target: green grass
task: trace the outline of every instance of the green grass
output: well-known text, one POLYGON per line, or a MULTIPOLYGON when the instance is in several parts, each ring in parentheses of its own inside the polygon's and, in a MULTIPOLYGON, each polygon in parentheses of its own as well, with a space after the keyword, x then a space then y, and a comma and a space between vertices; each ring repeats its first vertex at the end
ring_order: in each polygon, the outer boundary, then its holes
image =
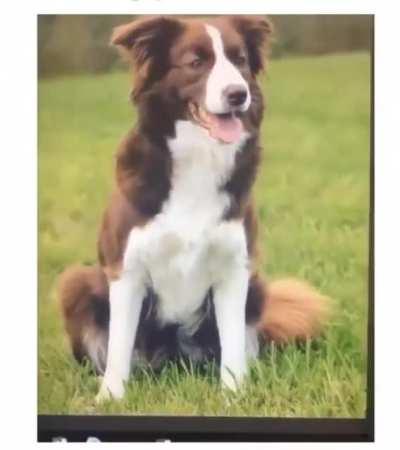
POLYGON ((132 377, 125 400, 97 406, 93 401, 99 384, 88 367, 79 367, 70 355, 55 301, 54 285, 59 273, 71 263, 92 263, 96 258, 96 236, 101 214, 113 181, 113 154, 120 139, 131 125, 134 115, 128 101, 129 78, 127 74, 115 73, 98 76, 81 76, 39 82, 39 190, 40 194, 39 279, 39 412, 58 414, 110 413, 117 414, 243 415, 294 417, 364 417, 366 404, 366 364, 369 180, 369 83, 369 56, 365 54, 349 54, 314 58, 301 58, 273 61, 263 86, 268 98, 268 112, 262 128, 264 155, 255 189, 260 222, 260 245, 266 257, 260 262, 261 270, 271 278, 289 275, 307 279, 336 301, 336 313, 323 339, 302 348, 290 346, 282 351, 272 347, 264 351, 260 359, 252 368, 248 382, 239 395, 222 394, 212 367, 204 377, 189 368, 167 367, 158 378, 142 370, 132 377))

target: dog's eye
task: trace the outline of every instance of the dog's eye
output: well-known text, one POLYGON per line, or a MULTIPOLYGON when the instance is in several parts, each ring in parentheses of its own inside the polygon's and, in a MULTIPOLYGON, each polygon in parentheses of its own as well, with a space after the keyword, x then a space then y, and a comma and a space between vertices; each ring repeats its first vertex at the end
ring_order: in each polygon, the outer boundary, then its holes
POLYGON ((243 55, 239 55, 234 58, 234 63, 238 66, 244 66, 246 63, 246 57, 243 55))
POLYGON ((194 58, 190 63, 190 67, 193 69, 200 69, 203 64, 203 60, 200 58, 194 58))

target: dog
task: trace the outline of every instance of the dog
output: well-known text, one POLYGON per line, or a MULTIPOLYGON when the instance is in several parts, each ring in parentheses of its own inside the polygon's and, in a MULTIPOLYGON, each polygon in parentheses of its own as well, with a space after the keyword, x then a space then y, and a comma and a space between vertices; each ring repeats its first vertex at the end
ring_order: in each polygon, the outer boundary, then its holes
POLYGON ((143 361, 155 370, 167 361, 187 358, 195 363, 213 360, 219 365, 222 387, 237 390, 246 376, 249 361, 257 357, 261 347, 270 341, 281 343, 311 338, 320 332, 325 318, 326 298, 305 282, 287 279, 266 283, 255 268, 257 220, 251 194, 261 154, 259 132, 264 110, 262 93, 256 78, 265 69, 272 28, 268 18, 254 16, 234 16, 201 19, 170 17, 145 17, 115 28, 111 41, 131 63, 135 74, 131 97, 138 111, 137 125, 121 142, 116 159, 116 183, 102 221, 98 242, 99 264, 92 267, 71 267, 62 274, 58 291, 66 329, 75 358, 79 361, 89 359, 103 379, 97 400, 123 398, 126 381, 135 365, 143 361))

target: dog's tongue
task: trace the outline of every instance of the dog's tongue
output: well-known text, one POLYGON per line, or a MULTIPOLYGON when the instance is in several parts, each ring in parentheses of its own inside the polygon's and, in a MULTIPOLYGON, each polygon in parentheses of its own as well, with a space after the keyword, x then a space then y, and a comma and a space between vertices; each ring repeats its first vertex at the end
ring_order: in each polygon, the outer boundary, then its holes
POLYGON ((223 117, 212 114, 208 114, 209 124, 209 130, 210 134, 213 138, 218 139, 226 143, 232 143, 236 142, 240 139, 242 131, 242 124, 241 120, 233 115, 229 117, 223 117))

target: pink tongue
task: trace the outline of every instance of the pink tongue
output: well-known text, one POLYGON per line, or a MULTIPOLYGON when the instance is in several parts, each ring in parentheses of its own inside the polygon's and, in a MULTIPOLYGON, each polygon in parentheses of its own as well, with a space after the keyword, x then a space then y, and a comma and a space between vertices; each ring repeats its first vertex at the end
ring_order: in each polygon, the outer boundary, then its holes
POLYGON ((233 116, 229 118, 222 118, 216 115, 209 114, 209 123, 210 127, 209 131, 211 136, 216 139, 218 139, 226 143, 232 143, 236 142, 240 139, 243 127, 240 119, 233 116))

